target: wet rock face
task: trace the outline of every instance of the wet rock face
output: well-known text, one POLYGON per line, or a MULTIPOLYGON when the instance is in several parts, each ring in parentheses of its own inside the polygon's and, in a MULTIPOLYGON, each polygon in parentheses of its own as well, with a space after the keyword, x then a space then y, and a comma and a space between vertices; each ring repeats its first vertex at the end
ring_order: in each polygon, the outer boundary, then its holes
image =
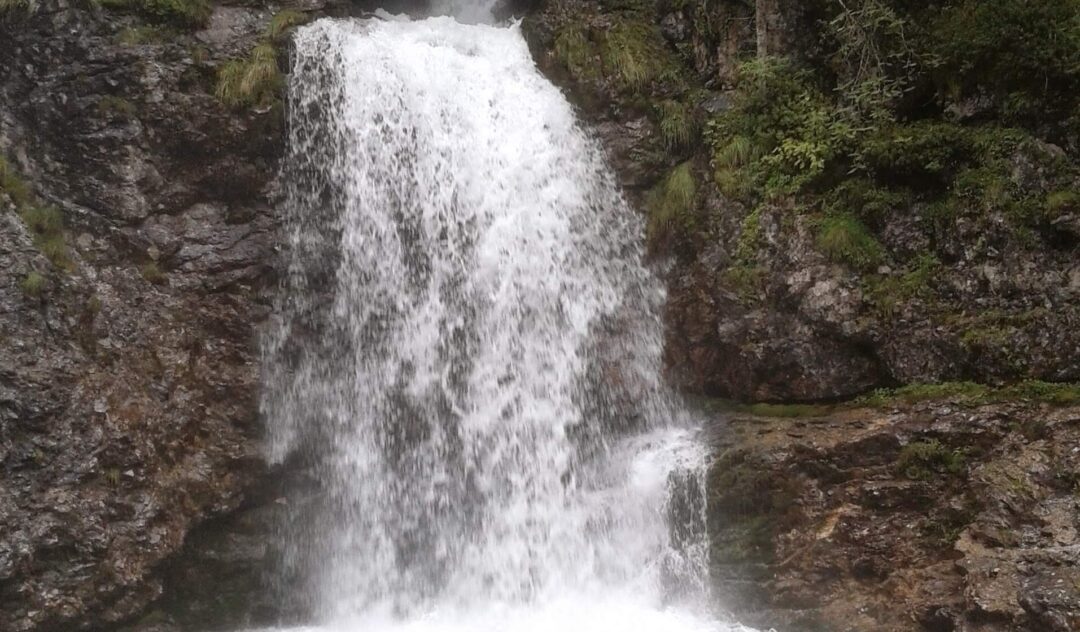
POLYGON ((991 630, 1072 631, 1080 624, 1080 500, 1076 494, 1080 465, 1080 409, 1018 404, 967 407, 940 401, 890 411, 847 411, 830 416, 799 419, 775 419, 737 415, 720 425, 719 457, 710 475, 710 532, 713 543, 712 574, 727 605, 744 622, 766 627, 868 632, 991 630))
MULTIPOLYGON (((616 3, 581 0, 549 0, 526 18, 524 31, 541 69, 568 94, 605 148, 629 198, 647 214, 657 215, 652 201, 676 165, 687 165, 696 183, 690 212, 696 223, 680 241, 661 242, 654 250, 668 259, 667 359, 672 381, 686 391, 755 401, 830 400, 902 383, 966 380, 1000 383, 1026 379, 1073 381, 1080 379, 1080 290, 1073 214, 1065 213, 1039 232, 1015 225, 1001 209, 961 214, 945 228, 930 229, 914 201, 877 218, 872 229, 890 264, 863 270, 823 254, 814 212, 799 211, 799 199, 772 200, 753 210, 721 193, 701 129, 709 118, 732 107, 732 77, 737 62, 757 54, 786 55, 822 65, 820 43, 813 39, 814 4, 769 0, 752 3, 616 3), (633 58, 635 75, 628 82, 620 56, 633 58)), ((1037 140, 1010 157, 1010 185, 1042 195, 1047 187, 1046 157, 1061 157, 1063 149, 1037 140)))
POLYGON ((268 310, 262 291, 272 277, 276 222, 269 198, 282 138, 276 112, 228 111, 211 96, 218 63, 249 50, 270 18, 268 10, 218 6, 206 31, 168 34, 144 43, 121 43, 124 29, 143 26, 136 18, 63 2, 42 2, 30 16, 0 20, 0 149, 37 194, 36 205, 56 207, 63 222, 63 242, 70 265, 51 264, 10 196, 0 193, 0 504, 0 629, 13 631, 95 629, 132 617, 161 594, 160 562, 179 550, 186 534, 203 520, 239 506, 245 488, 264 470, 258 444, 256 327, 268 310), (32 293, 23 284, 33 272, 44 282, 32 293))

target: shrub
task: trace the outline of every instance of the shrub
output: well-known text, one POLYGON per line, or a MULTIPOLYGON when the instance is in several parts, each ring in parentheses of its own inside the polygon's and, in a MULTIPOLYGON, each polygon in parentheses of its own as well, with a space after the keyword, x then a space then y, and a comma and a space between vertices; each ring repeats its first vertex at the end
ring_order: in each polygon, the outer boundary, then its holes
POLYGON ((925 46, 936 53, 941 63, 934 73, 945 94, 955 100, 988 93, 995 96, 995 110, 1006 119, 1029 123, 1059 120, 1069 115, 1075 103, 1075 95, 1080 87, 1080 6, 1073 0, 1000 0, 993 2, 974 0, 958 0, 925 15, 929 33, 925 46))
POLYGON ((846 264, 859 270, 871 270, 878 266, 884 258, 883 248, 858 219, 850 215, 827 216, 820 221, 817 234, 817 246, 832 261, 846 264))
POLYGON ((712 150, 713 165, 717 172, 718 183, 723 190, 741 189, 745 192, 763 193, 767 197, 791 194, 799 191, 823 174, 843 155, 853 132, 827 96, 815 85, 809 72, 782 58, 762 58, 740 64, 737 75, 735 103, 732 108, 708 122, 705 136, 712 150), (733 188, 736 181, 744 184, 733 188))
POLYGON ((274 101, 282 85, 282 79, 277 63, 277 55, 272 43, 266 41, 256 45, 246 59, 228 61, 219 71, 216 94, 219 99, 230 107, 257 106, 265 106, 274 101))

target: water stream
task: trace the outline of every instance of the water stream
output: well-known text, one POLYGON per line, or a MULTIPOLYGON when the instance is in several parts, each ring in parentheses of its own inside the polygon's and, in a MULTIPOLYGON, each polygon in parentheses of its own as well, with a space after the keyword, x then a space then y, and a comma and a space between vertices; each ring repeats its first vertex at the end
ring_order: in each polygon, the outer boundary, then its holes
POLYGON ((298 31, 289 88, 289 150, 284 174, 288 269, 273 328, 265 340, 266 398, 273 461, 303 453, 317 475, 320 493, 288 531, 289 589, 303 594, 314 630, 561 631, 744 631, 708 608, 703 476, 707 455, 660 378, 662 286, 642 263, 641 220, 625 203, 596 143, 579 127, 565 97, 538 72, 517 26, 466 25, 449 17, 422 19, 321 20, 298 31))

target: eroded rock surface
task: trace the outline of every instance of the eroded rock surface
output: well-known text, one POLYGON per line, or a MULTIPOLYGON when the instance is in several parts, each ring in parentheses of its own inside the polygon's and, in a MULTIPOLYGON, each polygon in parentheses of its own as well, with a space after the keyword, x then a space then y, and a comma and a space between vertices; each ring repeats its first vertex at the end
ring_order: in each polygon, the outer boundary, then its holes
POLYGON ((881 410, 850 410, 820 417, 783 419, 736 415, 718 425, 718 459, 710 475, 710 530, 713 541, 712 575, 728 606, 743 622, 781 629, 865 632, 1014 630, 1063 632, 1080 627, 1080 408, 1018 403, 970 406, 945 401, 881 410))
POLYGON ((0 150, 37 198, 28 203, 0 193, 0 629, 13 631, 94 629, 135 615, 161 595, 160 563, 177 551, 194 525, 240 505, 244 491, 264 468, 258 445, 256 327, 268 310, 262 291, 272 277, 276 222, 271 205, 271 183, 282 143, 279 112, 225 109, 212 94, 217 67, 226 59, 246 53, 264 30, 272 12, 264 8, 216 7, 207 29, 191 33, 164 31, 140 42, 130 29, 146 27, 139 18, 77 3, 47 0, 26 15, 0 17, 0 150), (20 215, 30 206, 55 208, 62 219, 62 254, 40 240, 20 215), (33 274, 44 282, 30 291, 24 283, 33 274))

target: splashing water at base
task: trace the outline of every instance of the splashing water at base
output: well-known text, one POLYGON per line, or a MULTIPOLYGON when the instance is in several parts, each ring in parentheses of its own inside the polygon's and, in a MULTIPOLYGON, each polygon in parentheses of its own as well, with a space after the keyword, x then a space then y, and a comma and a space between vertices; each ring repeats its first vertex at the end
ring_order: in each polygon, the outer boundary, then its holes
POLYGON ((445 17, 418 21, 320 21, 299 30, 289 88, 289 151, 284 172, 289 263, 283 295, 265 345, 265 413, 270 424, 272 459, 303 453, 319 483, 319 493, 300 509, 288 535, 288 588, 304 597, 317 630, 487 631, 608 630, 745 630, 706 615, 706 548, 704 538, 704 451, 694 440, 660 379, 662 287, 641 263, 641 222, 623 200, 596 144, 577 126, 569 103, 537 71, 517 27, 467 26, 445 17))

